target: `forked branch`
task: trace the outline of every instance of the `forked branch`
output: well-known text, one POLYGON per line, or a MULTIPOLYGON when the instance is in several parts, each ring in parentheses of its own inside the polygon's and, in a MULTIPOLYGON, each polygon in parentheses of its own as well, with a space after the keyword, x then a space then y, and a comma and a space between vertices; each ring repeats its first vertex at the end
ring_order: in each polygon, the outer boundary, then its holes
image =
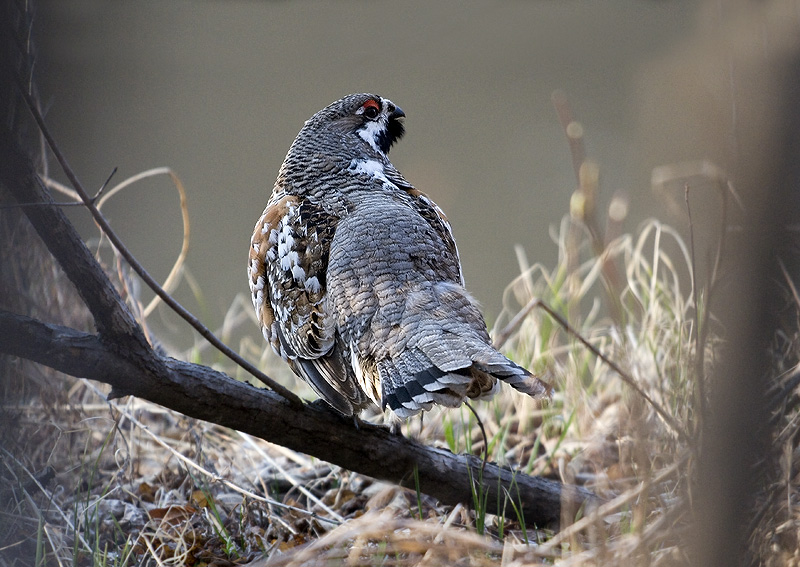
MULTIPOLYGON (((357 430, 352 422, 323 407, 302 404, 294 394, 258 389, 207 367, 162 356, 151 348, 136 320, 82 240, 42 184, 29 158, 17 146, 9 131, 0 128, 0 152, 5 166, 0 169, 0 183, 19 203, 42 203, 22 208, 56 260, 61 265, 93 315, 98 332, 97 336, 66 327, 48 324, 17 314, 0 310, 0 353, 26 358, 72 375, 111 384, 113 396, 133 395, 196 418, 226 426, 311 455, 362 474, 410 487, 414 486, 414 467, 418 472, 419 489, 446 504, 472 501, 470 477, 482 467, 480 458, 470 455, 455 455, 390 433, 386 429, 364 424, 357 430)), ((564 486, 556 481, 527 475, 486 463, 482 477, 488 495, 487 513, 503 514, 503 494, 519 495, 515 501, 529 525, 552 525, 560 522, 562 502, 575 510, 594 501, 595 497, 583 488, 564 486)), ((81 187, 81 198, 123 256, 127 251, 81 187)), ((51 136, 47 137, 62 166, 67 165, 51 136)), ((80 186, 73 173, 68 173, 77 190, 80 186)), ((125 257, 134 267, 135 257, 125 257)))
POLYGON ((454 455, 448 451, 429 447, 410 439, 390 433, 388 429, 364 423, 357 429, 352 422, 320 404, 305 405, 298 411, 275 393, 233 380, 223 373, 204 366, 155 355, 158 364, 144 367, 141 360, 128 358, 97 337, 65 327, 43 323, 20 315, 0 310, 0 351, 38 362, 72 375, 110 384, 115 390, 142 398, 190 416, 232 428, 366 475, 411 488, 415 487, 414 468, 418 471, 419 490, 447 504, 471 502, 471 479, 480 473, 487 494, 487 512, 494 514, 512 513, 512 506, 502 507, 503 495, 512 494, 528 525, 551 526, 559 523, 562 503, 575 510, 598 501, 584 488, 564 485, 554 480, 530 476, 488 463, 473 455, 454 455))
MULTIPOLYGON (((300 407, 302 402, 296 395, 263 373, 220 340, 189 311, 185 308, 164 289, 135 258, 112 228, 96 205, 95 200, 88 195, 49 131, 34 99, 28 92, 21 88, 21 92, 36 123, 68 179, 99 227, 131 267, 154 292, 174 311, 186 321, 206 340, 226 356, 283 397, 296 407, 300 407)), ((38 191, 36 202, 48 199, 46 192, 38 191)), ((47 244, 47 239, 37 225, 37 230, 47 244)), ((89 305, 96 322, 99 315, 89 305)), ((76 287, 81 286, 67 272, 76 287)), ((63 260, 54 254, 59 263, 63 265, 63 260)), ((27 211, 29 218, 36 212, 27 211)), ((39 185, 38 177, 33 173, 39 185)), ((98 330, 102 330, 98 321, 98 330)), ((123 303, 122 308, 127 311, 123 303)))

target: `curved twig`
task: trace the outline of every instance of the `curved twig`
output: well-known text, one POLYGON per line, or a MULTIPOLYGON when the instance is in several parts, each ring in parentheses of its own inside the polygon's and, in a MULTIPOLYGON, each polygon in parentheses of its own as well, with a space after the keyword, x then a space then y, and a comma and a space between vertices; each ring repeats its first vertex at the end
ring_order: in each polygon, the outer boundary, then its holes
POLYGON ((495 344, 503 344, 525 317, 536 308, 542 309, 558 322, 566 331, 580 342, 615 372, 619 375, 621 379, 648 403, 652 406, 656 412, 682 440, 688 440, 689 436, 680 424, 643 390, 639 387, 635 380, 618 365, 602 353, 586 339, 555 311, 539 298, 534 298, 518 313, 500 333, 495 344))
POLYGON ((171 308, 188 323, 204 338, 226 356, 283 397, 296 407, 302 406, 302 400, 293 393, 262 372, 219 339, 190 312, 161 287, 158 283, 136 259, 113 230, 106 219, 86 192, 50 132, 32 96, 20 85, 20 91, 37 125, 65 174, 98 225, 114 246, 143 281, 171 308))

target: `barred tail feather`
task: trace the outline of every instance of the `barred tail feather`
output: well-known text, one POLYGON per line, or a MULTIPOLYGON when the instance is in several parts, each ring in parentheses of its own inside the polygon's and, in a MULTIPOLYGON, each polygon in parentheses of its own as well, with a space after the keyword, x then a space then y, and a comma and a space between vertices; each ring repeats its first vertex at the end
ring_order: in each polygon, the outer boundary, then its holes
POLYGON ((397 416, 404 419, 415 415, 421 411, 427 411, 435 404, 451 407, 456 407, 463 403, 471 380, 469 376, 445 372, 431 364, 426 368, 421 369, 412 374, 408 374, 399 371, 398 366, 388 359, 378 364, 382 389, 382 405, 384 409, 388 406, 397 416))
POLYGON ((420 340, 416 345, 401 352, 395 357, 382 360, 377 363, 381 387, 381 405, 384 410, 388 406, 399 418, 407 418, 430 408, 435 404, 451 407, 458 407, 468 398, 489 398, 499 390, 498 380, 504 381, 517 390, 533 397, 544 397, 550 394, 550 386, 476 337, 462 336, 450 333, 445 333, 437 337, 420 340))
POLYGON ((480 362, 476 361, 475 366, 481 370, 505 382, 517 390, 532 397, 536 398, 549 397, 553 388, 549 384, 533 374, 523 367, 515 363, 501 354, 496 352, 496 356, 492 358, 489 362, 480 362))

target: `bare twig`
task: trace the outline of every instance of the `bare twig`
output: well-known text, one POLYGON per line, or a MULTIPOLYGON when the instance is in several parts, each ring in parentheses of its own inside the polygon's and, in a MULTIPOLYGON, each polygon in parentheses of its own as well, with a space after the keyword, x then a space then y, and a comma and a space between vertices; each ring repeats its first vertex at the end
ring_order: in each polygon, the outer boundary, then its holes
POLYGON ((65 174, 100 228, 131 267, 156 294, 204 338, 226 356, 283 397, 296 407, 302 407, 302 401, 293 393, 262 372, 221 341, 190 312, 165 291, 137 260, 111 228, 108 222, 84 189, 49 130, 33 97, 22 87, 21 92, 34 119, 65 174))
POLYGON ((498 334, 493 343, 495 348, 500 349, 530 313, 537 307, 541 300, 535 297, 533 300, 529 301, 527 305, 514 316, 509 322, 498 334))
MULTIPOLYGON (((84 207, 85 205, 79 198, 78 194, 64 186, 52 180, 45 178, 43 181, 47 187, 56 187, 60 191, 77 200, 65 202, 54 202, 50 203, 46 202, 17 203, 11 204, 0 204, 0 209, 11 209, 29 207, 50 207, 54 206, 63 207, 75 206, 84 207)), ((118 170, 115 166, 107 179, 102 185, 91 201, 95 203, 102 202, 101 196, 107 185, 118 170)))
MULTIPOLYGON (((125 348, 147 358, 150 348, 140 326, 137 322, 102 268, 95 259, 60 207, 54 206, 37 207, 27 207, 23 210, 44 244, 73 284, 81 299, 91 313, 98 331, 106 340, 126 343, 125 348)), ((0 154, 5 162, 0 170, 0 184, 4 186, 18 203, 43 203, 53 205, 52 195, 43 186, 29 157, 21 150, 8 130, 0 129, 0 154)))
POLYGON ((614 362, 602 353, 555 311, 539 298, 533 298, 512 320, 501 332, 496 342, 502 344, 525 317, 535 308, 540 308, 546 312, 562 326, 566 331, 580 342, 615 372, 619 375, 622 380, 647 402, 683 441, 689 438, 683 427, 640 387, 633 378, 614 362))

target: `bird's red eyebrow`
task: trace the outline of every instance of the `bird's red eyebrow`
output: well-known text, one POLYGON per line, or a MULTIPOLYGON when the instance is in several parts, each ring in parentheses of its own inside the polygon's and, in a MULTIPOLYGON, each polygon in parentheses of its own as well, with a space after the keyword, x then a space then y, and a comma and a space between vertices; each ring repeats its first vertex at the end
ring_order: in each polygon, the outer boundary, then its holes
POLYGON ((378 110, 380 110, 380 105, 374 99, 370 99, 363 103, 362 108, 366 109, 369 108, 374 108, 378 110))

